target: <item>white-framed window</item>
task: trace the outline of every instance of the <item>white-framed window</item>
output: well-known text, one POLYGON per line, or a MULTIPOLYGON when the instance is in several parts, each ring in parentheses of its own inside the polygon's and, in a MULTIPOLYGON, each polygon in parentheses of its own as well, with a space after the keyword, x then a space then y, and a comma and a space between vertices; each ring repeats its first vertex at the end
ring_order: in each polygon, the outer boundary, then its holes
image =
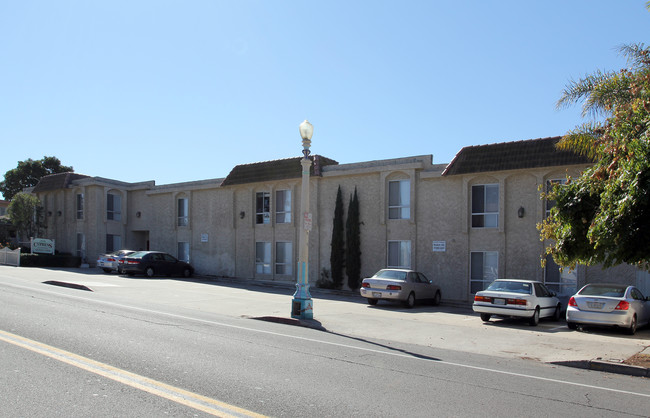
POLYGON ((189 222, 189 200, 186 198, 177 198, 177 209, 178 215, 177 226, 187 226, 189 222))
POLYGON ((256 224, 266 224, 270 223, 270 193, 266 192, 256 192, 256 224))
POLYGON ((498 278, 498 252, 494 251, 490 251, 486 252, 470 252, 470 287, 471 293, 475 293, 484 289, 492 282, 498 278))
POLYGON ((498 227, 499 206, 499 184, 486 184, 484 185, 476 185, 472 186, 472 194, 471 198, 472 212, 472 227, 477 228, 494 228, 498 227))
POLYGON ((107 195, 107 219, 110 220, 121 221, 121 195, 109 193, 107 195))
POLYGON ((410 268, 411 264, 411 241, 399 241, 395 240, 393 241, 388 241, 388 258, 387 267, 392 268, 410 268))
POLYGON ((84 218, 84 195, 83 193, 79 193, 77 194, 76 195, 76 219, 80 220, 84 218))
MULTIPOLYGON (((551 190, 553 186, 557 184, 561 185, 565 185, 567 182, 566 178, 564 179, 555 179, 547 180, 546 185, 546 189, 547 193, 551 190)), ((550 210, 554 207, 556 203, 555 200, 552 200, 546 199, 546 206, 545 215, 547 218, 550 214, 550 210)))
POLYGON ((190 261, 190 243, 188 242, 178 242, 177 245, 177 252, 178 250, 177 256, 178 260, 180 260, 189 263, 190 261))
POLYGON ((276 242, 275 270, 275 273, 281 275, 292 275, 292 242, 276 242))
POLYGON ((558 296, 571 296, 577 292, 577 267, 571 268, 561 267, 556 264, 550 254, 546 256, 545 277, 545 284, 550 290, 555 292, 558 296))
POLYGON ((388 195, 389 219, 410 219, 410 180, 394 180, 388 182, 388 195))
POLYGON ((276 190, 275 211, 275 223, 291 223, 291 190, 276 190))
POLYGON ((121 240, 121 236, 119 235, 107 234, 106 237, 106 253, 109 253, 115 251, 120 250, 122 246, 121 240))
POLYGON ((261 274, 271 274, 271 242, 256 242, 255 258, 256 268, 256 273, 261 274))

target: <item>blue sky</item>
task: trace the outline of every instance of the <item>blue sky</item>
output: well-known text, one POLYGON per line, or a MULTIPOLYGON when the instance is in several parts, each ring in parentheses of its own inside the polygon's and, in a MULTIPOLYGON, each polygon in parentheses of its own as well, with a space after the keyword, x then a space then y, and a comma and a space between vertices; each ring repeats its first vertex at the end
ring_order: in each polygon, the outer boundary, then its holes
POLYGON ((161 184, 225 177, 234 165, 301 156, 298 125, 306 118, 314 125, 312 152, 346 163, 433 153, 434 163, 447 163, 464 146, 561 135, 581 122, 579 107, 557 111, 555 104, 567 82, 597 70, 617 70, 626 66, 616 47, 628 43, 647 42, 650 19, 644 0, 446 1, 198 1, 64 1, 1 1, 0 5, 0 176, 20 161, 54 155, 80 173, 131 182, 153 180, 161 184))

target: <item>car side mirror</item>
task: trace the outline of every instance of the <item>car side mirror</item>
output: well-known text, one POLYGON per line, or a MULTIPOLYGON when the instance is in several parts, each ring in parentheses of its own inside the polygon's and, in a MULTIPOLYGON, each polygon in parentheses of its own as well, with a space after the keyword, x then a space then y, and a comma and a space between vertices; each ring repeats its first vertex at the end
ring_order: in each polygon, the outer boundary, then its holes
POLYGON ((553 297, 557 296, 555 292, 550 292, 550 296, 553 297))

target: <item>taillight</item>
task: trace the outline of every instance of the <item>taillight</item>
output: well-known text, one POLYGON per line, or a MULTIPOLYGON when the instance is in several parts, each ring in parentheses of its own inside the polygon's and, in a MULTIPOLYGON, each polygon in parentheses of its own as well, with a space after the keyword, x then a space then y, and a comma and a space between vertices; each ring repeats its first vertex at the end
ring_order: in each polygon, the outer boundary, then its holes
POLYGON ((525 299, 507 299, 507 304, 511 305, 515 305, 524 306, 527 304, 527 300, 525 299))
POLYGON ((577 307, 577 304, 574 297, 573 296, 569 299, 568 306, 577 307))
POLYGON ((371 287, 370 286, 369 283, 365 282, 362 282, 362 287, 367 288, 371 287))
POLYGON ((628 310, 630 305, 629 302, 625 301, 620 301, 616 307, 615 306, 615 310, 628 310))
POLYGON ((138 260, 129 260, 128 259, 127 264, 138 264, 141 262, 138 260))
POLYGON ((401 290, 401 286, 397 285, 389 285, 385 288, 388 290, 401 290))
POLYGON ((112 262, 117 261, 113 258, 107 258, 107 261, 112 262))
POLYGON ((476 295, 475 296, 474 301, 479 302, 485 302, 490 303, 492 302, 492 298, 484 296, 476 295))

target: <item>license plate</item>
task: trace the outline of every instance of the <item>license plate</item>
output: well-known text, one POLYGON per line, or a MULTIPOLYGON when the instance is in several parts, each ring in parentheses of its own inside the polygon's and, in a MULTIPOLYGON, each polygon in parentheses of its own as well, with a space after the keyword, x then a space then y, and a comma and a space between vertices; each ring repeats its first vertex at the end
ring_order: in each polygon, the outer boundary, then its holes
POLYGON ((372 296, 376 298, 380 298, 382 295, 382 293, 380 292, 372 292, 372 296))
POLYGON ((494 298, 493 300, 493 304, 498 305, 505 305, 506 303, 505 299, 501 298, 494 298))
POLYGON ((587 306, 590 308, 595 309, 602 309, 604 305, 604 303, 602 302, 587 302, 587 306))

